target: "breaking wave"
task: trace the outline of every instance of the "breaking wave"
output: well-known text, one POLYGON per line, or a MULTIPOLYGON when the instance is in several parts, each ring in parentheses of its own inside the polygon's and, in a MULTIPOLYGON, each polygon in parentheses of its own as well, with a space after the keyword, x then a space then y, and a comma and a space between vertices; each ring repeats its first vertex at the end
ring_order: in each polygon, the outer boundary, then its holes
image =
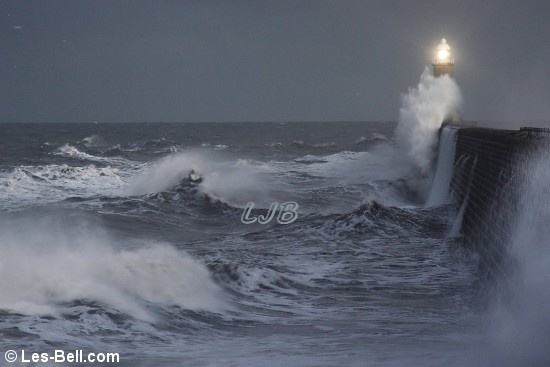
POLYGON ((48 222, 35 219, 2 223, 0 234, 0 247, 3 255, 0 259, 0 309, 21 314, 59 316, 65 308, 77 301, 97 303, 117 310, 137 319, 152 322, 156 319, 154 305, 175 306, 191 310, 221 311, 225 308, 223 292, 213 280, 205 266, 185 253, 165 244, 153 243, 148 245, 130 244, 130 247, 121 248, 114 239, 97 227, 85 222, 66 224, 48 222))
POLYGON ((330 229, 340 234, 362 235, 367 234, 371 236, 399 236, 405 234, 409 235, 413 234, 421 238, 428 236, 432 238, 440 238, 445 237, 448 224, 445 220, 443 220, 445 212, 440 209, 402 208, 383 205, 375 201, 362 205, 348 213, 337 216, 324 225, 325 229, 330 229))
POLYGON ((248 201, 262 201, 266 198, 268 190, 268 184, 257 169, 241 160, 229 161, 218 155, 195 151, 182 153, 172 154, 154 163, 131 181, 127 191, 128 195, 141 195, 166 191, 179 185, 188 178, 191 171, 198 173, 202 180, 198 186, 202 192, 215 199, 237 206, 245 206, 248 201))
POLYGON ((453 79, 446 74, 436 78, 432 75, 430 70, 427 66, 421 76, 417 87, 409 90, 408 94, 403 96, 403 104, 400 110, 399 124, 396 129, 396 138, 402 150, 423 173, 428 173, 435 155, 435 147, 437 143, 437 132, 444 120, 459 109, 462 99, 460 89, 453 79))
POLYGON ((34 204, 58 201, 73 196, 85 197, 94 195, 115 196, 127 185, 125 181, 128 173, 118 168, 109 166, 99 167, 94 164, 83 166, 70 166, 66 164, 57 165, 53 164, 42 166, 24 166, 16 167, 10 171, 0 172, 0 186, 4 188, 0 192, 0 199, 6 208, 11 206, 15 208, 23 207, 27 204, 34 204))

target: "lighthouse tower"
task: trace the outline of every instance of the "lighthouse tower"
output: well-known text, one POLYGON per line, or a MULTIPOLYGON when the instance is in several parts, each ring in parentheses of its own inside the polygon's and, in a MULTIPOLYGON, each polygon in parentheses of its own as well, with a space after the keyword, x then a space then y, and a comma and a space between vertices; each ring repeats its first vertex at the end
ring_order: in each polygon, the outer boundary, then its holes
MULTIPOLYGON (((447 43, 445 38, 443 38, 438 46, 437 46, 434 59, 432 63, 433 73, 436 78, 445 75, 452 77, 454 77, 454 59, 450 47, 447 43)), ((461 120, 458 111, 454 111, 449 117, 449 121, 448 119, 447 122, 458 122, 461 120)))
POLYGON ((447 43, 444 37, 439 44, 436 49, 435 57, 432 63, 433 71, 435 77, 438 77, 442 75, 447 74, 452 77, 454 76, 454 59, 450 47, 447 43))

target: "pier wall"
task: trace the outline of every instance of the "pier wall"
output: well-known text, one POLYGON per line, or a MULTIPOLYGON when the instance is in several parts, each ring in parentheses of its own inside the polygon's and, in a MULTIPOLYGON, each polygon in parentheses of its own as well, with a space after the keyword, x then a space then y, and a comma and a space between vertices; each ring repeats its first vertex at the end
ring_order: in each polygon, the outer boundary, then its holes
MULTIPOLYGON (((458 208, 458 226, 466 247, 479 254, 480 266, 486 276, 491 277, 499 273, 506 262, 506 248, 515 217, 514 212, 520 204, 519 198, 525 178, 525 166, 541 147, 546 145, 550 137, 550 131, 546 129, 523 128, 519 130, 503 130, 452 125, 443 125, 439 136, 454 136, 454 157, 449 158, 453 165, 451 177, 447 180, 452 201, 458 208)), ((449 144, 448 139, 440 138, 440 144, 449 144)))

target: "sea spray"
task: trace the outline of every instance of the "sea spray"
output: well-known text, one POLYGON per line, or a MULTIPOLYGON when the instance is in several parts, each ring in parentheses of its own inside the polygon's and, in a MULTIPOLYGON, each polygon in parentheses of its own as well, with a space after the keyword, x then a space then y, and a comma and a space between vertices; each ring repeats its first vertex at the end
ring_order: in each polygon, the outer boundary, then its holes
POLYGON ((550 152, 547 151, 523 165, 521 174, 525 183, 520 198, 521 205, 516 212, 509 214, 514 216, 511 239, 508 248, 509 263, 514 264, 513 268, 507 270, 506 285, 489 312, 489 330, 488 337, 491 365, 510 366, 550 366, 550 313, 548 312, 550 303, 550 226, 550 207, 547 200, 550 195, 550 152))
POLYGON ((130 195, 140 195, 160 192, 171 189, 189 178, 189 174, 193 172, 200 176, 201 181, 198 186, 203 193, 214 199, 244 208, 249 201, 260 203, 268 202, 267 197, 269 189, 268 184, 262 177, 262 167, 252 166, 248 160, 234 160, 219 153, 207 152, 203 150, 197 150, 171 154, 161 159, 151 165, 134 177, 130 182, 126 191, 130 195))
POLYGON ((431 166, 435 153, 435 147, 437 143, 437 133, 444 120, 458 109, 462 100, 460 89, 453 79, 446 74, 436 78, 432 75, 430 70, 427 66, 421 75, 419 85, 415 88, 411 88, 406 95, 403 95, 402 106, 400 110, 399 122, 396 131, 396 137, 399 147, 412 161, 422 174, 427 174, 431 166))
POLYGON ((85 219, 68 219, 58 215, 51 215, 46 219, 33 216, 3 222, 0 227, 0 310, 29 315, 47 315, 58 316, 66 311, 71 304, 83 301, 101 305, 107 309, 112 308, 136 319, 154 323, 157 318, 148 305, 172 306, 193 310, 221 311, 225 309, 224 293, 211 277, 206 267, 199 261, 167 244, 152 242, 144 245, 130 242, 121 248, 121 240, 116 240, 95 223, 85 219))

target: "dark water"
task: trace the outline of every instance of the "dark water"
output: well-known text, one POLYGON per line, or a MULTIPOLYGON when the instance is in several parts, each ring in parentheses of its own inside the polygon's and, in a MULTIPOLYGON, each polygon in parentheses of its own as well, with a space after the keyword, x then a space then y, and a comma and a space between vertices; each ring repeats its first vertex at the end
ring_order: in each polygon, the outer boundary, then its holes
POLYGON ((394 123, 369 123, 55 124, 0 124, 0 323, 1 349, 51 352, 56 348, 119 353, 123 366, 431 366, 458 365, 469 337, 475 271, 450 233, 455 211, 448 206, 423 207, 418 191, 410 185, 411 167, 395 153, 393 138, 394 123), (240 219, 247 202, 254 202, 253 216, 268 214, 270 203, 291 201, 298 203, 298 219, 290 224, 243 224, 240 219), (200 183, 189 179, 191 169, 201 175, 200 183))

